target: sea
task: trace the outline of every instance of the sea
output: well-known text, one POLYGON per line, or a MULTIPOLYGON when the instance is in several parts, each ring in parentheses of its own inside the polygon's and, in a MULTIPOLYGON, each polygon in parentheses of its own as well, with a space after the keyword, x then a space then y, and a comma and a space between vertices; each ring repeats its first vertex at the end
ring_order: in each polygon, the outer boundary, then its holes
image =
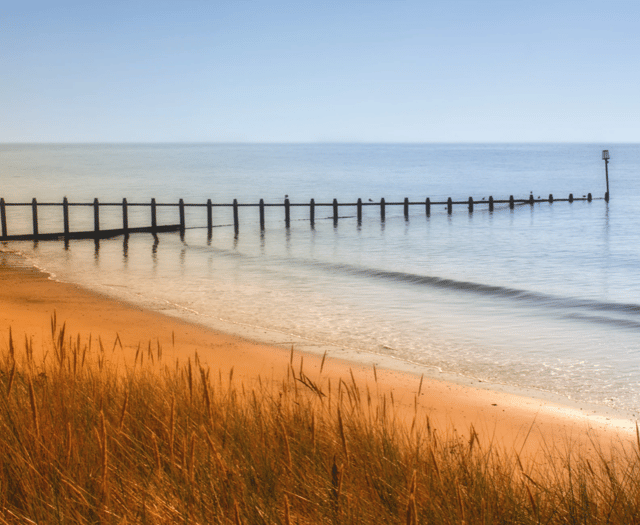
MULTIPOLYGON (((185 233, 137 234, 105 240, 0 242, 0 251, 17 253, 52 277, 194 322, 256 339, 400 369, 407 368, 436 377, 455 377, 545 395, 588 406, 602 407, 634 416, 640 412, 640 144, 199 144, 0 144, 0 196, 8 203, 60 203, 66 196, 71 203, 114 203, 158 203, 158 224, 178 223, 178 208, 167 204, 239 203, 237 231, 230 206, 213 206, 213 227, 208 234, 206 208, 187 206, 185 233), (579 198, 592 193, 593 201, 498 205, 490 212, 486 203, 491 195, 494 199, 567 198, 570 193, 579 198), (411 205, 406 218, 402 206, 388 205, 382 221, 379 202, 464 201, 471 196, 476 203, 471 214, 466 205, 455 205, 450 215, 445 206, 411 205), (353 204, 360 197, 365 204, 360 222, 354 206, 340 206, 337 222, 330 206, 316 206, 314 223, 310 221, 308 202, 353 204), (266 206, 264 231, 260 229, 259 208, 244 204, 282 204, 287 197, 291 203, 291 223, 286 228, 283 206, 266 206), (604 150, 609 150, 610 201, 606 202, 604 150)), ((6 206, 8 234, 31 232, 31 207, 6 206)), ((38 206, 40 232, 62 231, 61 206, 38 206)), ((70 213, 71 231, 93 229, 93 208, 73 206, 70 213)), ((121 206, 102 206, 100 213, 101 229, 118 228, 122 223, 121 206)), ((129 206, 129 226, 149 226, 149 207, 129 206)))

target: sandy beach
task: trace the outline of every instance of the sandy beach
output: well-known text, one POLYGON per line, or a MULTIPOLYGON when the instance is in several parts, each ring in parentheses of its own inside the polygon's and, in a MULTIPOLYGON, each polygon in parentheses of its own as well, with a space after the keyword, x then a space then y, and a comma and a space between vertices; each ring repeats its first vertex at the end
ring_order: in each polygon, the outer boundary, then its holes
MULTIPOLYGON (((0 258, 0 350, 7 351, 10 331, 20 350, 26 337, 31 340, 36 351, 45 349, 51 337, 51 319, 55 312, 58 324, 66 323, 67 334, 74 337, 101 339, 109 349, 119 337, 123 347, 119 367, 132 362, 138 346, 162 346, 163 360, 185 362, 197 352, 202 363, 224 374, 233 368, 234 377, 246 384, 256 380, 280 380, 286 376, 291 357, 291 347, 269 346, 209 329, 152 311, 119 302, 68 283, 54 281, 46 274, 29 266, 16 255, 3 251, 0 258)), ((599 415, 580 407, 572 407, 546 400, 425 377, 422 383, 420 375, 388 369, 374 369, 361 363, 349 362, 328 355, 320 378, 321 356, 294 351, 293 368, 304 367, 305 374, 323 382, 354 378, 361 388, 376 388, 392 396, 399 416, 411 422, 416 412, 416 400, 419 390, 418 417, 429 417, 430 424, 445 433, 456 432, 465 436, 472 425, 483 443, 493 443, 535 459, 552 450, 564 448, 568 443, 587 451, 635 439, 635 423, 630 420, 599 415)))

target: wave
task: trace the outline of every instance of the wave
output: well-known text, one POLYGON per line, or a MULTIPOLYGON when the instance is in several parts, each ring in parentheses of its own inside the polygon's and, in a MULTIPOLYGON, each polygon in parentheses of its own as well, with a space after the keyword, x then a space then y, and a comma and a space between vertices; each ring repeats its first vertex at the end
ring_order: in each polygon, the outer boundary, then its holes
POLYGON ((470 294, 518 303, 528 307, 544 310, 568 319, 605 324, 619 328, 640 329, 640 304, 601 301, 582 298, 560 296, 506 286, 458 280, 448 278, 341 263, 335 263, 296 257, 283 257, 275 255, 252 255, 232 250, 195 245, 189 248, 213 251, 220 256, 256 260, 266 257, 280 265, 293 264, 327 272, 347 274, 360 278, 372 280, 392 281, 408 285, 438 289, 455 293, 470 294))

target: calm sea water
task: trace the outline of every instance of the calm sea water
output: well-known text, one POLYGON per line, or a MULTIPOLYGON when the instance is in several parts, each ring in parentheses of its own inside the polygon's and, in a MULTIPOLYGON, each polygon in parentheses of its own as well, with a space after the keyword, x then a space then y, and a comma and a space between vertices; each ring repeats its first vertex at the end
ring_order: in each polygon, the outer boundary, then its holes
MULTIPOLYGON (((281 203, 287 194, 293 203, 326 202, 380 201, 468 199, 544 196, 604 196, 605 182, 601 149, 610 149, 611 201, 544 203, 514 207, 498 206, 492 213, 479 204, 471 215, 462 205, 449 216, 440 205, 427 217, 422 206, 412 207, 407 221, 400 207, 388 207, 384 223, 376 206, 365 207, 363 222, 358 225, 353 208, 340 208, 341 219, 334 226, 330 208, 317 208, 314 228, 308 220, 308 208, 292 208, 291 228, 285 229, 282 208, 268 208, 266 230, 260 233, 257 208, 240 208, 240 230, 235 236, 230 208, 215 208, 212 239, 207 238, 205 209, 188 208, 186 234, 133 235, 127 240, 90 241, 18 243, 0 245, 0 250, 18 250, 38 266, 66 280, 212 326, 223 320, 239 330, 253 326, 266 341, 296 336, 309 344, 361 352, 359 358, 373 362, 382 356, 487 381, 559 394, 568 398, 637 413, 640 402, 640 146, 616 144, 438 145, 353 144, 273 145, 184 144, 180 145, 0 145, 0 195, 8 202, 60 202, 65 195, 70 201, 147 202, 153 197, 160 203, 188 202, 241 203, 281 203)), ((30 209, 8 208, 9 233, 30 232, 30 209)), ((60 207, 40 208, 41 231, 60 231, 60 207)), ((91 208, 72 208, 71 229, 92 228, 91 208)), ((118 208, 101 210, 102 228, 119 227, 121 219, 118 208)), ((148 209, 130 208, 130 225, 149 225, 148 209)), ((176 208, 160 208, 159 223, 177 223, 176 208)))

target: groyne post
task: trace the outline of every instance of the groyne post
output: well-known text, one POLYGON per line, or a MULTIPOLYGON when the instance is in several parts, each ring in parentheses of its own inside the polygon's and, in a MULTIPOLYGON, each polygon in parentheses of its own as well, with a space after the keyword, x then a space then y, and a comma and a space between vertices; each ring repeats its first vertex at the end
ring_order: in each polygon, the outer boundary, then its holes
POLYGON ((452 206, 453 206, 452 202, 452 198, 450 196, 447 201, 447 212, 450 216, 452 213, 452 206))
POLYGON ((265 228, 265 210, 264 199, 261 198, 259 202, 259 211, 260 229, 262 232, 265 228))
POLYGON ((69 227, 69 204, 66 195, 63 199, 63 228, 65 236, 65 237, 69 235, 70 228, 69 227))
POLYGON ((568 200, 570 204, 571 203, 572 203, 574 199, 572 192, 571 194, 570 192, 568 200))
POLYGON ((362 199, 360 198, 358 198, 357 203, 357 219, 358 223, 361 223, 362 221, 362 199))
POLYGON ((309 210, 310 216, 310 223, 313 228, 315 221, 315 200, 312 198, 310 201, 310 212, 309 210))
POLYGON ((206 208, 207 206, 207 225, 208 235, 211 236, 213 224, 212 223, 212 202, 210 198, 209 200, 208 198, 206 208))
POLYGON ((553 195, 554 194, 549 194, 549 203, 552 204, 554 200, 553 195))
POLYGON ((533 194, 530 194, 529 199, 529 203, 532 207, 534 204, 534 198, 533 194))
POLYGON ((492 196, 490 196, 489 199, 489 211, 492 212, 494 211, 494 200, 492 196))
POLYGON ((514 209, 515 205, 514 196, 512 195, 510 195, 509 200, 509 207, 510 209, 514 209))
POLYGON ((290 200, 286 197, 284 202, 285 212, 285 224, 286 228, 290 228, 290 200))
POLYGON ((603 150, 602 153, 602 158, 605 162, 606 185, 605 201, 609 203, 609 190, 608 169, 608 163, 610 158, 609 151, 607 150, 603 150))
POLYGON ((380 203, 380 211, 381 221, 385 221, 386 212, 385 207, 385 201, 384 197, 382 197, 380 203))
POLYGON ((125 236, 128 235, 129 231, 128 216, 128 203, 126 198, 123 198, 122 205, 122 215, 123 229, 125 236))
POLYGON ((333 209, 333 217, 334 225, 336 225, 338 221, 338 201, 334 197, 332 205, 333 209))
POLYGON ((98 198, 95 198, 93 203, 94 211, 94 229, 95 233, 100 231, 99 216, 99 203, 98 198))
POLYGON ((38 231, 38 215, 37 202, 36 198, 32 198, 32 212, 33 232, 34 236, 37 236, 39 232, 38 231))
POLYGON ((6 209, 6 205, 4 199, 5 198, 0 198, 0 217, 2 236, 5 237, 7 236, 7 228, 6 209))
POLYGON ((409 199, 405 197, 404 202, 404 215, 405 221, 409 219, 409 199))
POLYGON ((152 197, 151 202, 151 225, 153 232, 155 232, 157 228, 157 216, 156 203, 156 199, 152 197))
POLYGON ((238 203, 237 199, 233 199, 233 213, 234 229, 237 234, 239 230, 239 220, 238 207, 238 203))
POLYGON ((180 229, 183 233, 186 228, 185 213, 185 206, 183 198, 179 199, 179 213, 180 229))
POLYGON ((473 197, 471 195, 468 200, 468 209, 469 213, 473 213, 474 205, 473 197))
POLYGON ((430 198, 426 198, 425 204, 425 208, 426 216, 429 217, 431 212, 431 205, 430 198))
POLYGON ((587 198, 588 202, 592 202, 592 194, 590 193, 588 193, 587 198))

